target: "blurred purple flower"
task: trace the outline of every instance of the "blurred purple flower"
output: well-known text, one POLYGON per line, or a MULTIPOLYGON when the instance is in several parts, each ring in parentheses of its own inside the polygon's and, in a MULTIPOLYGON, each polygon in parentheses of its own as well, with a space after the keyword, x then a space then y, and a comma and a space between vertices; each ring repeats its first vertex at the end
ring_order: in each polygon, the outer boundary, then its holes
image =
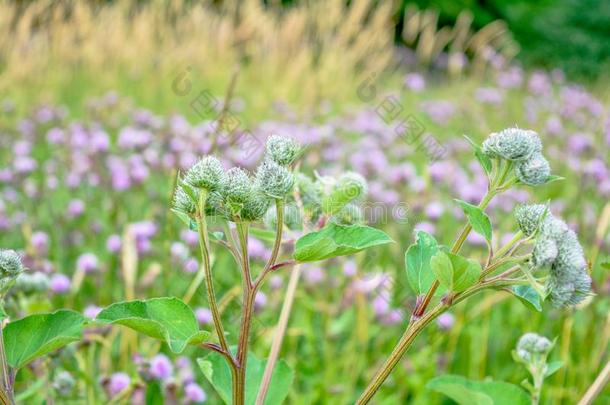
POLYGON ((440 329, 446 331, 452 328, 455 322, 455 317, 451 313, 445 312, 438 317, 436 321, 440 329))
POLYGON ((120 250, 122 246, 122 241, 120 236, 116 234, 114 234, 109 236, 106 242, 106 248, 108 252, 113 253, 118 253, 120 250))
POLYGON ((171 362, 168 357, 163 354, 159 354, 151 359, 150 364, 150 373, 152 377, 158 380, 163 381, 168 379, 172 376, 173 372, 173 366, 171 362))
POLYGON ((188 273, 195 273, 197 272, 199 268, 199 264, 198 260, 192 257, 187 259, 184 263, 184 271, 188 273))
POLYGON ((71 282, 70 278, 63 274, 57 273, 52 276, 50 282, 50 287, 54 294, 65 294, 70 290, 71 282))
POLYGON ((82 200, 78 199, 74 199, 69 202, 67 209, 67 213, 68 217, 72 218, 76 218, 80 216, 84 213, 85 209, 85 204, 82 200))
POLYGON ((211 311, 207 308, 206 308, 201 307, 196 309, 195 314, 197 320, 200 325, 206 325, 211 324, 211 323, 213 319, 211 311))
POLYGON ((121 372, 116 373, 112 374, 109 380, 108 386, 108 390, 111 397, 118 395, 120 393, 129 387, 131 383, 131 379, 127 373, 121 372))
POLYGON ((92 253, 84 253, 78 257, 76 266, 78 270, 82 271, 86 273, 90 273, 99 270, 99 261, 96 255, 92 253))
POLYGON ((184 388, 184 394, 186 403, 202 403, 206 401, 207 397, 203 389, 197 384, 193 382, 189 382, 184 388))
POLYGON ((30 242, 33 248, 39 256, 43 256, 47 254, 49 246, 49 238, 46 233, 41 231, 37 231, 32 234, 30 242))
POLYGON ((94 305, 89 305, 84 309, 83 313, 85 317, 92 319, 96 318, 99 313, 101 312, 102 308, 98 306, 94 305))

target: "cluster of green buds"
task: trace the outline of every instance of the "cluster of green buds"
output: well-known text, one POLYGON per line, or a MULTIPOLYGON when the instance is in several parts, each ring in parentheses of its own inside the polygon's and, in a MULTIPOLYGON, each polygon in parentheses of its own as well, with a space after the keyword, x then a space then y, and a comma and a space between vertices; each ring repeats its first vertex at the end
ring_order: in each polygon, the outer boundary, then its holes
POLYGON ((0 250, 0 296, 3 296, 12 286, 15 282, 18 276, 24 272, 24 268, 21 256, 13 250, 0 250))
POLYGON ((535 269, 549 269, 549 276, 546 286, 546 290, 552 304, 557 307, 576 305, 582 301, 591 293, 591 279, 588 273, 588 268, 584 253, 576 235, 563 220, 555 217, 549 212, 547 206, 539 204, 518 206, 515 212, 515 218, 522 232, 527 236, 535 239, 534 247, 532 252, 531 263, 535 269))
POLYGON ((185 214, 193 219, 200 206, 207 216, 217 216, 233 222, 253 222, 261 220, 274 200, 284 200, 292 191, 296 178, 289 167, 299 155, 301 148, 294 140, 278 136, 271 136, 267 141, 265 155, 254 176, 241 168, 235 167, 225 171, 219 160, 212 156, 206 156, 191 167, 179 181, 174 194, 173 209, 181 214, 185 214))
POLYGON ((547 182, 550 175, 550 167, 549 163, 542 153, 542 144, 537 133, 533 131, 516 128, 508 128, 496 133, 492 133, 482 144, 482 152, 488 157, 494 159, 502 159, 513 163, 515 175, 521 183, 534 186, 547 182))
POLYGON ((542 386, 545 378, 551 375, 561 367, 561 362, 547 363, 547 357, 553 348, 555 343, 546 338, 535 333, 525 333, 519 340, 516 348, 512 353, 513 358, 516 362, 524 365, 532 377, 532 382, 526 380, 521 383, 529 391, 532 396, 532 404, 539 404, 542 386))

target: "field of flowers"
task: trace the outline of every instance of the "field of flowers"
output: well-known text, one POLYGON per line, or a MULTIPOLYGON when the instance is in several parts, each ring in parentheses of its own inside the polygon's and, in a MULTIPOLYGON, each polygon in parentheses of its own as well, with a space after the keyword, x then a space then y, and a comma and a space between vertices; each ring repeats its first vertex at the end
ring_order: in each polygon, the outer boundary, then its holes
MULTIPOLYGON (((483 58, 465 49, 460 72, 451 69, 455 54, 441 52, 432 64, 422 62, 425 32, 414 51, 392 45, 392 27, 385 26, 393 7, 356 0, 351 8, 302 6, 273 16, 256 1, 228 2, 219 10, 152 2, 138 12, 114 4, 93 12, 80 5, 52 8, 52 2, 38 2, 29 8, 8 2, 0 5, 0 259, 4 344, 0 351, 0 404, 184 404, 188 403, 387 404, 530 404, 610 404, 610 298, 610 99, 607 84, 576 84, 559 71, 525 68, 495 45, 483 58), (575 231, 583 252, 580 281, 592 287, 570 293, 560 289, 555 266, 532 266, 548 220, 575 231), (526 168, 521 157, 503 155, 503 144, 492 136, 507 128, 539 136, 544 156, 526 168), (369 398, 365 397, 404 332, 416 328, 416 336, 369 398), (535 225, 529 230, 516 210, 524 204, 543 204, 535 225), (451 275, 446 283, 441 259, 450 261, 451 275), (503 281, 475 295, 481 282, 503 281), (532 347, 521 337, 529 332, 538 334, 532 347), (533 180, 547 159, 551 171, 533 180), (521 264, 503 278, 504 264, 521 264), (236 25, 227 16, 240 11, 242 20, 236 25), (436 254, 422 260, 432 240, 436 254), (265 358, 276 367, 267 375, 265 358), (473 263, 479 272, 468 280, 473 263), (306 41, 302 32, 318 32, 306 41), (265 400, 258 387, 268 388, 265 400)), ((553 259, 563 247, 557 238, 553 259)))

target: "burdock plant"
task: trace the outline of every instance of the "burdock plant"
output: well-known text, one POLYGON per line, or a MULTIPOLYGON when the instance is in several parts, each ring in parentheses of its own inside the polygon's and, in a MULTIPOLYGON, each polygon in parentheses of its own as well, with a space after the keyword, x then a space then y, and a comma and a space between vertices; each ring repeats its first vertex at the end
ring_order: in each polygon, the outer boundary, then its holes
MULTIPOLYGON (((260 361, 248 353, 248 347, 256 296, 270 274, 278 269, 298 263, 324 259, 354 253, 369 247, 390 242, 390 238, 381 231, 354 223, 359 215, 359 208, 353 205, 366 193, 366 181, 355 173, 347 173, 337 178, 324 177, 314 180, 303 174, 293 172, 293 164, 302 150, 294 140, 272 135, 267 142, 263 159, 253 175, 240 168, 232 168, 226 171, 214 157, 205 157, 186 172, 179 181, 174 193, 173 210, 192 228, 197 229, 203 265, 201 277, 205 282, 217 342, 205 341, 201 346, 214 352, 199 362, 203 371, 224 401, 238 405, 254 401, 254 397, 246 399, 246 392, 259 393, 259 388, 250 386, 262 380, 262 388, 256 399, 256 403, 264 403, 266 395, 275 402, 284 398, 290 386, 291 374, 282 373, 283 382, 274 380, 274 386, 269 387, 269 378, 249 373, 262 372, 260 361), (230 344, 217 300, 211 263, 211 250, 212 242, 229 250, 239 267, 242 287, 241 319, 238 328, 236 345, 230 344), (252 268, 248 251, 249 234, 253 226, 261 222, 275 228, 270 256, 265 265, 257 272, 252 268), (293 260, 279 262, 285 225, 290 229, 320 229, 304 236, 296 242, 293 260), (213 224, 222 225, 223 233, 211 240, 209 227, 213 224), (251 366, 254 371, 247 371, 250 362, 257 362, 251 366)), ((285 372, 287 365, 280 363, 285 372)), ((268 369, 273 370, 273 361, 268 369)))
POLYGON ((546 298, 556 307, 573 306, 581 302, 590 294, 591 284, 583 251, 574 232, 561 220, 553 216, 546 205, 529 205, 517 207, 514 213, 518 230, 509 242, 496 250, 492 249, 492 224, 485 210, 494 197, 510 188, 523 185, 536 186, 555 180, 550 174, 550 167, 543 155, 541 141, 534 131, 510 128, 493 134, 480 146, 471 141, 476 156, 488 178, 487 192, 477 206, 457 199, 468 220, 450 248, 445 249, 430 235, 422 231, 417 231, 416 242, 406 252, 407 275, 409 282, 418 295, 409 324, 389 357, 375 375, 357 402, 364 405, 371 400, 416 338, 434 319, 458 303, 486 289, 500 289, 512 294, 531 307, 539 309, 546 298), (472 230, 486 238, 488 250, 487 259, 483 264, 459 254, 472 230))

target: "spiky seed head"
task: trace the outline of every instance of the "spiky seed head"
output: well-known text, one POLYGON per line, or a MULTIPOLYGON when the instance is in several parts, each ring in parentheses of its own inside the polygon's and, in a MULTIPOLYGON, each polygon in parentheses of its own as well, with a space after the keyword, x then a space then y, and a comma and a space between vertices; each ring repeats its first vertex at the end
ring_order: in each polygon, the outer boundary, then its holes
POLYGON ((217 191, 213 191, 208 194, 206 199, 205 206, 205 212, 207 216, 212 216, 220 217, 226 219, 230 219, 230 213, 226 205, 223 197, 221 193, 217 191))
POLYGON ((558 253, 558 248, 556 243, 554 239, 548 237, 544 237, 540 236, 537 239, 532 252, 532 262, 535 268, 540 268, 547 267, 551 265, 556 260, 558 253))
POLYGON ((221 191, 228 203, 233 205, 245 203, 249 198, 252 192, 253 185, 247 172, 240 168, 231 168, 226 174, 225 181, 221 191))
POLYGON ((533 186, 544 184, 547 180, 551 172, 549 163, 541 153, 535 153, 527 159, 517 163, 515 170, 517 177, 522 183, 533 186))
POLYGON ((188 184, 196 188, 201 188, 210 191, 215 191, 221 188, 225 179, 225 173, 221 163, 218 159, 212 156, 206 156, 200 160, 187 171, 185 175, 184 181, 188 184))
POLYGON ((541 142, 537 133, 533 131, 516 128, 508 128, 497 133, 493 133, 483 142, 482 149, 487 156, 494 158, 501 158, 513 161, 525 160, 535 153, 540 153, 542 149, 541 142))
POLYGON ((531 236, 538 230, 546 215, 548 209, 546 205, 540 204, 531 204, 527 205, 519 205, 515 210, 514 215, 520 229, 526 236, 531 236))
POLYGON ((13 250, 0 250, 0 278, 15 277, 24 271, 24 267, 23 265, 21 256, 17 252, 13 250))
POLYGON ((172 203, 173 208, 177 211, 185 213, 191 215, 195 213, 196 209, 196 204, 191 198, 184 190, 181 186, 177 186, 175 190, 174 197, 172 203))
POLYGON ((321 211, 321 204, 323 196, 322 187, 319 183, 313 180, 308 176, 298 172, 295 176, 295 185, 298 190, 304 209, 309 213, 312 218, 321 211))
POLYGON ((585 272, 564 273, 564 274, 550 272, 552 273, 547 284, 547 289, 549 292, 549 299, 552 305, 557 308, 576 305, 582 302, 586 297, 590 295, 591 289, 591 277, 585 272))
POLYGON ((14 288, 26 294, 29 294, 37 292, 42 292, 47 291, 50 287, 50 280, 48 276, 44 273, 40 272, 36 272, 29 274, 24 272, 19 275, 16 279, 15 286, 14 288))
POLYGON ((267 158, 282 166, 290 165, 296 158, 300 152, 301 149, 299 144, 295 141, 293 139, 276 135, 271 135, 268 139, 266 145, 266 150, 267 158))
POLYGON ((256 183, 257 185, 263 193, 272 198, 279 199, 284 199, 288 193, 292 190, 295 180, 294 175, 289 170, 270 159, 265 159, 262 164, 258 167, 256 175, 256 183))
POLYGON ((241 210, 240 215, 240 219, 244 221, 253 222, 261 220, 264 216, 268 209, 271 203, 271 199, 261 191, 258 187, 254 187, 253 191, 250 197, 244 204, 241 210))

